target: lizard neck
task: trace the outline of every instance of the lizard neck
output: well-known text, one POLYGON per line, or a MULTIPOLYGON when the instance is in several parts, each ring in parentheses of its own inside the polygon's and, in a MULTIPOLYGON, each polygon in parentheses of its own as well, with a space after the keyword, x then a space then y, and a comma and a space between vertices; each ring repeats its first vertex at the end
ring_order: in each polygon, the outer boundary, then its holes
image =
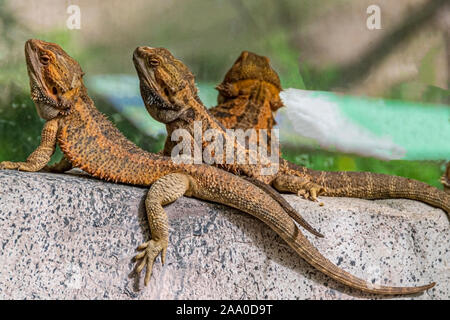
MULTIPOLYGON (((166 128, 168 136, 166 140, 166 145, 164 151, 165 155, 170 155, 171 149, 178 143, 175 141, 171 141, 172 133, 176 130, 180 129, 187 130, 191 137, 195 137, 195 130, 201 129, 202 136, 207 129, 214 129, 225 136, 226 130, 224 126, 213 117, 202 103, 196 99, 190 99, 183 113, 175 120, 169 123, 166 123, 166 128)), ((202 144, 206 143, 202 138, 202 144)))
POLYGON ((149 185, 161 176, 169 172, 173 165, 169 158, 162 157, 142 150, 131 142, 101 113, 95 107, 86 92, 78 97, 69 114, 60 118, 58 137, 58 142, 64 154, 71 163, 94 176, 107 180, 138 185, 149 185))
POLYGON ((180 137, 172 134, 178 129, 185 130, 189 133, 191 141, 191 154, 196 148, 202 152, 211 146, 211 140, 207 139, 205 133, 206 130, 215 130, 214 134, 214 140, 221 136, 224 149, 222 162, 216 166, 236 174, 240 174, 252 177, 257 177, 265 182, 273 180, 273 176, 260 177, 261 167, 260 159, 255 154, 250 154, 243 144, 238 143, 234 136, 230 137, 225 127, 218 121, 214 117, 198 99, 191 99, 187 104, 185 110, 180 117, 166 125, 168 136, 165 143, 164 150, 164 154, 168 156, 172 155, 172 151, 180 141, 175 139, 180 137), (237 161, 227 162, 225 158, 226 154, 227 142, 232 143, 234 155, 238 155, 242 154, 246 160, 242 163, 237 161), (200 139, 202 145, 198 145, 200 139))

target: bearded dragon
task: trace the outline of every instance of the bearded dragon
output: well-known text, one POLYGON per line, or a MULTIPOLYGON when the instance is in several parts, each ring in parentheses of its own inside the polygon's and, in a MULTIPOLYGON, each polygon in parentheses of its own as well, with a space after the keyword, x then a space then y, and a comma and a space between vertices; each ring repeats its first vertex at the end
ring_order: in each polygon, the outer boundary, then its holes
MULTIPOLYGON (((218 105, 208 110, 212 115, 223 125, 227 128, 232 129, 241 129, 246 130, 252 128, 258 130, 265 129, 269 135, 271 130, 276 124, 274 118, 274 114, 283 104, 280 98, 279 94, 282 90, 281 83, 277 73, 271 66, 269 58, 247 51, 243 51, 239 57, 225 75, 224 79, 216 88, 218 91, 218 105)), ((448 163, 446 170, 441 179, 445 192, 450 193, 450 163, 448 163)))
MULTIPOLYGON (((276 173, 261 175, 261 168, 271 160, 261 157, 253 160, 256 164, 249 161, 243 164, 237 162, 216 164, 221 168, 233 173, 247 176, 263 185, 270 185, 279 191, 285 191, 304 195, 316 201, 317 195, 366 198, 364 199, 404 198, 418 200, 443 209, 450 214, 450 196, 443 192, 422 182, 401 177, 365 172, 330 172, 311 170, 305 167, 301 167, 279 158, 279 169, 276 173)), ((233 145, 237 153, 245 154, 246 159, 252 158, 248 150, 230 137, 224 126, 211 115, 198 97, 194 76, 185 65, 164 48, 139 47, 134 52, 133 59, 140 81, 140 90, 145 106, 152 117, 166 125, 168 135, 164 149, 164 154, 170 155, 176 144, 171 139, 173 133, 178 129, 187 130, 191 136, 195 136, 195 123, 201 123, 202 132, 211 129, 219 132, 224 143, 233 145)), ((201 150, 205 150, 209 143, 204 137, 201 142, 201 150)), ((268 89, 264 98, 271 102, 272 97, 267 94, 268 89)))
POLYGON ((215 88, 219 91, 218 98, 218 105, 208 110, 225 128, 246 130, 252 128, 257 130, 266 129, 268 137, 267 142, 267 147, 270 152, 271 148, 271 130, 276 124, 274 114, 283 104, 279 96, 281 89, 281 83, 277 73, 270 65, 270 61, 267 57, 258 55, 244 50, 226 74, 223 81, 215 88))
POLYGON ((42 130, 40 146, 23 162, 15 162, 5 161, 0 163, 0 169, 7 169, 36 172, 43 168, 48 163, 58 143, 67 161, 94 176, 103 180, 150 187, 145 200, 145 206, 152 235, 151 240, 139 246, 140 253, 135 256, 138 275, 147 266, 144 284, 148 284, 155 258, 161 254, 161 261, 164 265, 168 241, 168 218, 163 207, 184 195, 224 204, 239 209, 260 219, 278 234, 304 259, 319 270, 334 279, 349 286, 366 292, 391 295, 418 293, 433 287, 435 283, 414 287, 394 287, 373 285, 342 270, 328 260, 307 240, 287 213, 274 199, 257 186, 237 176, 211 166, 176 164, 169 158, 144 151, 125 138, 102 113, 97 110, 83 83, 83 72, 78 63, 56 44, 37 40, 28 40, 25 45, 25 53, 32 97, 39 115, 46 121, 42 130))

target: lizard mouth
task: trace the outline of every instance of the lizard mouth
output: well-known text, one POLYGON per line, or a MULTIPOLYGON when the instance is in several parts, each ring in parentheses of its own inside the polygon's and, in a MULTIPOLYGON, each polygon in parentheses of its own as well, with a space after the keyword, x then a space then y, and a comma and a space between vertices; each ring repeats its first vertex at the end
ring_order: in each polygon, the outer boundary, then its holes
POLYGON ((146 53, 144 47, 138 47, 133 54, 133 61, 140 80, 140 87, 141 91, 145 104, 150 105, 155 105, 158 109, 171 110, 177 110, 177 108, 170 103, 169 96, 170 92, 166 85, 161 81, 157 80, 154 72, 151 68, 147 67, 145 61, 145 57, 146 53))
POLYGON ((28 40, 25 45, 25 53, 28 75, 29 75, 31 91, 31 96, 34 102, 39 104, 43 104, 49 107, 58 108, 59 104, 57 100, 57 96, 58 90, 56 86, 52 86, 50 90, 47 84, 44 80, 42 76, 42 67, 40 64, 37 51, 37 45, 35 40, 28 40))

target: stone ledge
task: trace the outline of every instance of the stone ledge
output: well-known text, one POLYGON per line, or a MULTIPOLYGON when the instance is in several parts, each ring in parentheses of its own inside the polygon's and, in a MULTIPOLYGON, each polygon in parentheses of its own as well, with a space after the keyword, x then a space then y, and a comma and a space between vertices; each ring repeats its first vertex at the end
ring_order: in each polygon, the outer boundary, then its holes
MULTIPOLYGON (((143 202, 147 189, 109 183, 73 174, 25 173, 14 171, 0 171, 0 299, 344 299, 380 298, 350 289, 332 280, 311 267, 295 254, 274 232, 254 218, 224 206, 184 197, 166 207, 171 225, 166 265, 162 267, 158 257, 149 287, 143 287, 142 280, 129 275, 134 266, 131 259, 135 254, 135 248, 149 237, 143 202)), ((323 198, 324 207, 288 194, 287 199, 308 221, 326 236, 322 239, 306 235, 325 256, 344 269, 360 277, 383 284, 412 286, 435 281, 437 286, 425 293, 403 299, 450 299, 449 242, 449 220, 444 212, 421 203, 408 200, 386 200, 372 201, 344 198, 323 198)))

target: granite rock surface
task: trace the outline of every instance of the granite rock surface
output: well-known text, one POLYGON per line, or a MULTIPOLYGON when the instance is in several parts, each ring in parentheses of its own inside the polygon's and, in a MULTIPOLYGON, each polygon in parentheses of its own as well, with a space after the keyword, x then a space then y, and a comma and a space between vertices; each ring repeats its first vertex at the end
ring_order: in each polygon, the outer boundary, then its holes
MULTIPOLYGON (((353 299, 386 298, 353 290, 332 280, 304 262, 281 238, 261 222, 250 216, 228 207, 184 197, 166 207, 170 223, 170 240, 165 267, 157 259, 149 286, 143 287, 143 279, 132 275, 134 264, 132 260, 137 246, 148 239, 149 235, 143 202, 147 189, 103 182, 89 177, 71 174, 29 173, 0 170, 0 299, 353 299)), ((449 220, 443 211, 419 202, 401 199, 372 201, 346 198, 321 198, 324 206, 287 194, 286 199, 314 226, 326 236, 322 239, 306 234, 320 252, 340 267, 360 277, 377 284, 413 286, 435 281, 438 285, 423 294, 394 298, 407 299, 450 299, 450 233, 449 220)))

